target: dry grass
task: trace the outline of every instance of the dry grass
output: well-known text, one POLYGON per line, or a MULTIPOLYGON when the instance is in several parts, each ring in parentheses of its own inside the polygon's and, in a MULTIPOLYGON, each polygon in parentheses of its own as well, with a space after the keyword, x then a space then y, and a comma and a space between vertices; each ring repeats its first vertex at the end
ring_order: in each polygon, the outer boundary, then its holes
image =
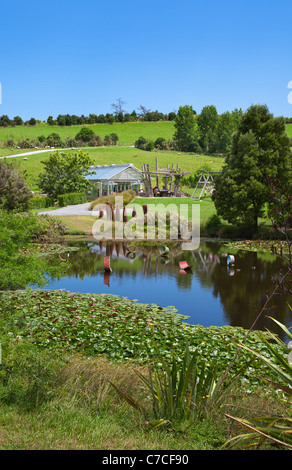
MULTIPOLYGON (((119 396, 111 384, 112 383, 119 387, 126 393, 130 395, 140 395, 141 383, 133 369, 132 365, 128 364, 121 365, 112 363, 104 358, 88 358, 82 357, 76 357, 67 365, 63 368, 61 372, 59 385, 61 392, 70 395, 71 399, 82 398, 83 401, 94 403, 97 409, 110 401, 111 406, 118 401, 120 402, 119 396)), ((139 371, 145 374, 146 369, 140 367, 139 371)))

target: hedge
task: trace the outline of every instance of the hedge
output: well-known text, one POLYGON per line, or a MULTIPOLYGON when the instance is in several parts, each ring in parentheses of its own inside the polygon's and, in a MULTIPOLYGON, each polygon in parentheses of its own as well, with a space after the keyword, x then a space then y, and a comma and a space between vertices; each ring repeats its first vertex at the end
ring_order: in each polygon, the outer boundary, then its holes
POLYGON ((60 207, 63 207, 69 205, 73 205, 85 203, 87 201, 87 197, 85 193, 81 192, 82 193, 71 193, 65 194, 58 196, 58 203, 60 207))
POLYGON ((54 206, 55 203, 55 199, 51 197, 48 196, 44 197, 36 197, 38 196, 34 197, 30 200, 30 204, 31 208, 35 209, 46 208, 54 206))

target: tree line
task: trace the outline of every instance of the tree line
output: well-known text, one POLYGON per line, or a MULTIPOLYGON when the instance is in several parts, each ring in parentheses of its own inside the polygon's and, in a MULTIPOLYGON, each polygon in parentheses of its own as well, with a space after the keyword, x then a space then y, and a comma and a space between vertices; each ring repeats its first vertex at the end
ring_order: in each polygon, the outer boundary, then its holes
POLYGON ((219 115, 215 106, 213 105, 203 107, 202 111, 199 115, 195 115, 192 106, 185 105, 179 108, 174 124, 175 130, 173 139, 177 149, 182 151, 211 154, 226 154, 229 150, 234 132, 237 130, 243 113, 242 109, 235 109, 231 112, 227 111, 219 115))
POLYGON ((236 109, 231 112, 226 112, 219 115, 215 106, 205 106, 202 110, 200 115, 197 115, 192 106, 186 105, 180 107, 174 121, 174 125, 175 131, 172 140, 167 140, 161 136, 153 142, 142 135, 135 143, 135 147, 144 150, 150 151, 154 149, 165 150, 177 150, 185 152, 189 152, 211 154, 227 154, 230 147, 233 133, 238 129, 238 126, 243 113, 242 109, 236 109))
MULTIPOLYGON (((159 110, 152 111, 141 105, 137 113, 134 109, 131 113, 120 111, 116 113, 96 114, 92 113, 87 116, 83 115, 80 116, 68 114, 59 114, 55 119, 52 115, 48 117, 45 122, 51 126, 58 126, 63 127, 67 126, 93 124, 110 124, 127 122, 146 121, 144 122, 172 121, 176 118, 176 114, 174 111, 166 114, 158 111, 159 110)), ((33 117, 25 121, 19 116, 15 116, 12 120, 6 115, 2 115, 0 118, 0 127, 33 126, 43 121, 33 118, 33 117)))

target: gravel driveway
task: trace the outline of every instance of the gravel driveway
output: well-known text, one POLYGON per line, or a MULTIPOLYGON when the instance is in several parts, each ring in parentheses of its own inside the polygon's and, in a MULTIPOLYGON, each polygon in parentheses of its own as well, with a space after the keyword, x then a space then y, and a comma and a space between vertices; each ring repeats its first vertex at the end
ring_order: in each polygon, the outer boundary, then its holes
POLYGON ((50 211, 44 211, 39 213, 39 215, 47 214, 53 216, 77 215, 98 215, 98 211, 93 211, 89 210, 90 204, 91 203, 84 203, 82 204, 74 205, 70 205, 65 207, 50 211))

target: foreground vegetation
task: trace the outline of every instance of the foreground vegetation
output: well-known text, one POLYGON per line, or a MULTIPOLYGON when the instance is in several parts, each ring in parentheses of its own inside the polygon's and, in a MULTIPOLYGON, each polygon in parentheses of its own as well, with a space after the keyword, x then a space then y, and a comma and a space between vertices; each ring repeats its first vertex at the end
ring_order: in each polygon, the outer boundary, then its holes
MULTIPOLYGON (((246 333, 242 328, 222 327, 205 328, 188 324, 185 318, 170 309, 162 310, 159 306, 138 304, 130 299, 99 295, 80 295, 61 291, 32 291, 2 292, 0 315, 3 362, 1 368, 0 396, 1 404, 0 427, 2 437, 0 447, 4 449, 176 449, 217 449, 225 443, 234 427, 225 416, 226 412, 234 412, 234 407, 250 404, 289 416, 289 408, 275 401, 275 391, 261 390, 258 375, 275 381, 275 374, 248 351, 242 352, 236 360, 220 393, 214 395, 214 387, 231 363, 237 351, 239 342, 244 340, 246 333), (189 355, 196 354, 201 373, 213 372, 210 377, 214 386, 197 390, 195 414, 186 419, 157 419, 166 417, 169 409, 157 416, 146 391, 134 370, 146 377, 148 366, 154 361, 162 371, 166 370, 163 362, 170 364, 174 357, 178 365, 184 356, 186 341, 189 345, 189 355), (231 382, 238 373, 239 381, 231 382)), ((245 344, 275 362, 267 346, 252 333, 245 344)), ((240 411, 237 416, 251 416, 240 411)))

